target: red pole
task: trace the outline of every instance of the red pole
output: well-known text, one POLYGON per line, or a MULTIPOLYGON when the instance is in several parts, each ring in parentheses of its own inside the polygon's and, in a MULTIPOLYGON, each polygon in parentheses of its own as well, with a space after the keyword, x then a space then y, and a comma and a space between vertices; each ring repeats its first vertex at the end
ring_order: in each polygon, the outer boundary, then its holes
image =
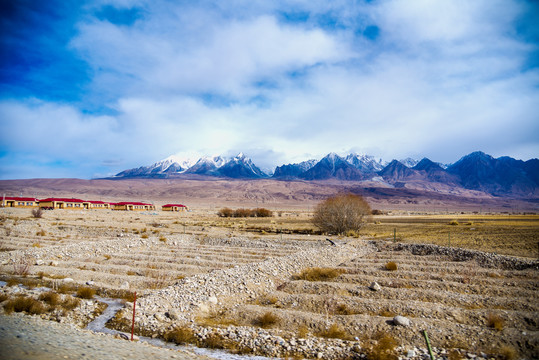
POLYGON ((132 326, 131 337, 131 341, 133 341, 134 327, 135 322, 135 318, 136 300, 136 292, 134 292, 134 296, 133 311, 132 326))

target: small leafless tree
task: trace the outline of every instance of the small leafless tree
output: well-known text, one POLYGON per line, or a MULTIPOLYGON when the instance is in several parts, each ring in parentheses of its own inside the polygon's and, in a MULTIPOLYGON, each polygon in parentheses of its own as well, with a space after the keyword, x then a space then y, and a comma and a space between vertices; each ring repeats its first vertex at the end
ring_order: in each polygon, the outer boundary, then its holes
POLYGON ((371 210, 369 205, 361 196, 352 194, 344 194, 331 197, 318 204, 315 210, 313 219, 312 220, 313 224, 321 230, 327 233, 339 234, 343 234, 348 231, 359 231, 365 222, 365 218, 371 214, 371 210))

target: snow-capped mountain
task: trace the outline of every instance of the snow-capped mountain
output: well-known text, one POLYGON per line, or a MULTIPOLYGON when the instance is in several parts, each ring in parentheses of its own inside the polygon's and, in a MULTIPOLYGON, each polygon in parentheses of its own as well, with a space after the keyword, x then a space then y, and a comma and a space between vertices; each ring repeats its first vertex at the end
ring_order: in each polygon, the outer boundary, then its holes
POLYGON ((151 165, 123 171, 114 176, 117 178, 164 178, 177 176, 183 174, 238 178, 258 178, 267 177, 251 160, 242 153, 233 158, 226 158, 222 156, 202 157, 197 162, 187 159, 183 159, 172 156, 151 165))
POLYGON ((310 160, 304 161, 300 163, 294 164, 289 164, 276 167, 273 176, 274 178, 287 179, 292 179, 297 178, 303 173, 312 168, 319 160, 312 159, 310 160))
POLYGON ((376 160, 373 156, 362 154, 352 153, 346 156, 345 160, 359 170, 366 174, 373 173, 373 174, 383 169, 384 165, 382 159, 376 160))
MULTIPOLYGON (((511 195, 529 197, 539 196, 539 159, 524 161, 506 157, 495 158, 482 152, 475 152, 463 157, 455 163, 447 167, 425 158, 420 161, 408 158, 402 161, 394 160, 386 165, 383 161, 368 155, 350 154, 344 157, 331 153, 320 160, 310 160, 295 164, 284 165, 276 167, 273 178, 288 180, 300 179, 305 180, 321 180, 334 179, 350 181, 382 181, 391 185, 419 187, 432 189, 438 187, 467 189, 481 191, 500 196, 511 195)), ((240 179, 254 179, 270 177, 255 165, 251 159, 241 153, 231 159, 222 156, 202 157, 197 162, 186 159, 182 159, 172 156, 151 165, 127 170, 118 173, 114 178, 165 178, 203 176, 209 176, 240 179)))
POLYGON ((412 168, 418 164, 419 162, 418 160, 408 157, 407 158, 399 160, 399 162, 407 167, 412 168))

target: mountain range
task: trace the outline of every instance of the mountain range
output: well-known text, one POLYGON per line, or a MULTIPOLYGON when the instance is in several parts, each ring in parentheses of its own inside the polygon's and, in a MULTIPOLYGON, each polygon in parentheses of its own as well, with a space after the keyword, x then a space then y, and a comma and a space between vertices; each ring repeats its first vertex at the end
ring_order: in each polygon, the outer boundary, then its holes
POLYGON ((123 171, 112 177, 116 179, 145 178, 181 178, 197 176, 239 179, 249 179, 272 178, 280 180, 303 180, 307 181, 324 180, 337 180, 362 182, 374 187, 389 187, 419 189, 449 193, 454 193, 460 189, 474 190, 496 196, 539 198, 539 159, 524 161, 506 157, 495 158, 482 152, 478 151, 467 155, 451 165, 443 165, 426 158, 419 161, 412 159, 396 160, 386 163, 369 155, 351 154, 344 157, 331 153, 319 160, 310 160, 299 163, 278 166, 272 174, 265 173, 242 153, 232 158, 226 158, 221 156, 203 157, 197 161, 183 160, 173 156, 151 165, 123 171))

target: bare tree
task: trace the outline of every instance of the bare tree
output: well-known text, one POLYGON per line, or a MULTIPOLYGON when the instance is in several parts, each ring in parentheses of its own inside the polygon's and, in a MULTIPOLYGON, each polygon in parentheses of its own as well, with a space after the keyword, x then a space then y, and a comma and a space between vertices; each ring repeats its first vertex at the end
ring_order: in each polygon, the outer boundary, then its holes
POLYGON ((331 197, 318 204, 314 213, 313 224, 321 230, 328 233, 339 234, 343 234, 349 230, 357 231, 361 228, 365 221, 365 217, 371 215, 371 210, 369 205, 361 196, 352 194, 344 194, 331 197))

